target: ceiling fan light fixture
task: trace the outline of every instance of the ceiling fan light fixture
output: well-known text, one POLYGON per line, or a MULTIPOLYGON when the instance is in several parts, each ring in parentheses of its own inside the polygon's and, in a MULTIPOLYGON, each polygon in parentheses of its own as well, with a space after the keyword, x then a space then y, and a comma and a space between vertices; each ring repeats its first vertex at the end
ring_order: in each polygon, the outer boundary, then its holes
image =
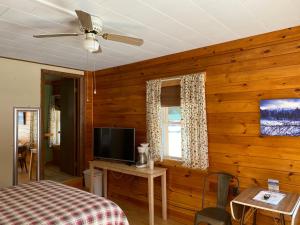
POLYGON ((97 39, 96 39, 94 34, 90 33, 88 33, 86 34, 86 38, 83 42, 83 47, 90 52, 93 52, 98 51, 99 47, 99 43, 97 39))

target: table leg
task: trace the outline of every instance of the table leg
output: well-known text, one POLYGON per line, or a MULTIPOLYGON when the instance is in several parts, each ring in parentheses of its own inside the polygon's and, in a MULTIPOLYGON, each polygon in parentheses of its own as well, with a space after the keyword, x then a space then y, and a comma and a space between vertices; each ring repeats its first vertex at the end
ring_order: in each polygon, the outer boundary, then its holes
POLYGON ((300 198, 299 198, 297 203, 295 207, 294 213, 292 214, 291 223, 289 224, 294 225, 300 224, 299 223, 300 218, 299 215, 300 199, 300 198))
POLYGON ((245 213, 246 206, 244 204, 243 206, 242 213, 240 221, 240 225, 244 225, 245 213))
POLYGON ((280 214, 280 219, 281 225, 285 225, 285 221, 284 214, 280 214))
POLYGON ((94 167, 92 163, 90 163, 90 192, 93 193, 94 193, 94 167))
POLYGON ((166 178, 166 173, 164 173, 161 177, 161 184, 162 200, 162 214, 163 220, 167 220, 167 195, 166 178))
POLYGON ((31 180, 32 174, 32 169, 33 163, 32 165, 33 161, 33 154, 31 150, 30 158, 29 171, 29 182, 31 180))
POLYGON ((154 180, 153 176, 148 176, 148 194, 149 210, 149 225, 154 225, 154 180))
POLYGON ((108 196, 107 191, 107 169, 103 169, 103 193, 105 198, 107 198, 107 194, 108 196))
POLYGON ((253 216, 253 225, 256 225, 257 215, 257 209, 253 209, 255 210, 253 216))

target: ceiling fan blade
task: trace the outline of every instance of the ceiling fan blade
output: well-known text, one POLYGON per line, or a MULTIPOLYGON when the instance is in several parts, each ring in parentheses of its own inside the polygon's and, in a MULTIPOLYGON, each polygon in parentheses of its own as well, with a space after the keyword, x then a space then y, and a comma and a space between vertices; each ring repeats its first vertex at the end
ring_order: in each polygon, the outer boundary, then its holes
POLYGON ((98 53, 102 53, 102 50, 100 46, 99 46, 98 50, 91 53, 94 53, 92 54, 98 53))
POLYGON ((84 29, 82 30, 92 31, 93 29, 92 21, 91 16, 89 13, 79 10, 75 10, 76 13, 79 20, 79 22, 81 26, 84 29))
POLYGON ((38 38, 46 38, 57 37, 72 36, 78 36, 82 34, 76 33, 58 33, 56 34, 47 34, 33 35, 33 37, 38 38))
POLYGON ((133 45, 140 46, 144 43, 143 39, 136 38, 120 35, 105 33, 101 35, 105 40, 109 40, 113 41, 120 42, 127 44, 133 45))

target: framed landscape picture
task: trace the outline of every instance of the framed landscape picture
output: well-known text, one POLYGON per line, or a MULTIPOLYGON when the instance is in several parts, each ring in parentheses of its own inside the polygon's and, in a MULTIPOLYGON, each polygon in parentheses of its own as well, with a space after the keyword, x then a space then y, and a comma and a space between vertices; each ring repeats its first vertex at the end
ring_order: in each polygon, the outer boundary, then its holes
POLYGON ((296 98, 297 99, 282 99, 260 100, 260 129, 261 135, 266 136, 300 136, 300 99, 296 98))

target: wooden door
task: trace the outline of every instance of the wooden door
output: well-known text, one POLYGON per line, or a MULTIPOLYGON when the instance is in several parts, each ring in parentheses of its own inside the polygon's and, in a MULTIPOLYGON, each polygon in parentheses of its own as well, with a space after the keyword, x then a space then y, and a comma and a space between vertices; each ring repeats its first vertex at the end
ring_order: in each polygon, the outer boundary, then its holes
POLYGON ((61 171, 65 172, 71 175, 76 175, 76 160, 77 146, 76 129, 77 131, 76 122, 76 107, 77 109, 76 102, 76 79, 70 78, 63 78, 61 84, 61 161, 60 159, 61 164, 60 167, 61 171))

